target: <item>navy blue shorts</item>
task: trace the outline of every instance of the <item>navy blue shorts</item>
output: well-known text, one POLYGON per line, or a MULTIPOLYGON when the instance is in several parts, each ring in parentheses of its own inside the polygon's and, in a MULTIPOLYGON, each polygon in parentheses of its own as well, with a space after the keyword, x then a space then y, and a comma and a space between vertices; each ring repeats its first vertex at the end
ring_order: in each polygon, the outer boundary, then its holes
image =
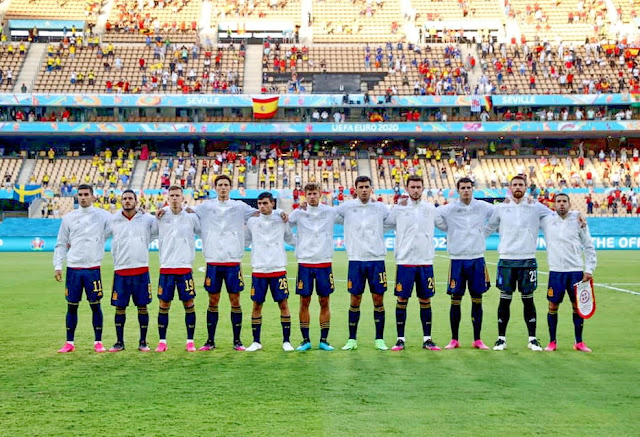
POLYGON ((228 293, 240 293, 244 288, 244 283, 240 264, 234 265, 215 265, 207 264, 204 287, 207 292, 211 294, 217 294, 221 292, 223 281, 224 281, 228 293))
POLYGON ((145 306, 152 302, 152 294, 151 290, 150 277, 148 272, 139 275, 129 276, 120 275, 114 272, 114 277, 111 300, 111 305, 119 307, 128 307, 131 297, 135 306, 145 306))
POLYGON ((562 302, 566 291, 571 302, 575 302, 575 294, 573 285, 583 280, 583 271, 571 272, 555 272, 551 271, 549 274, 549 280, 548 285, 547 298, 550 302, 558 304, 562 302))
POLYGON ((323 267, 312 267, 299 265, 296 283, 296 293, 302 296, 311 296, 314 289, 314 279, 315 281, 315 290, 318 296, 329 296, 334 290, 334 280, 331 266, 323 267))
POLYGON ((432 265, 413 266, 399 265, 397 267, 395 292, 393 293, 399 297, 406 299, 410 298, 415 284, 416 294, 419 299, 424 299, 431 298, 435 293, 435 282, 432 265))
POLYGON ((158 299, 168 302, 173 300, 176 287, 178 290, 178 296, 181 301, 185 302, 191 300, 196 296, 194 283, 191 271, 190 273, 184 274, 160 274, 158 290, 158 299))
POLYGON ((65 295, 67 301, 71 303, 79 303, 82 299, 83 290, 85 291, 89 302, 98 302, 102 299, 103 293, 100 269, 79 269, 67 268, 66 276, 65 295))
POLYGON ((283 275, 272 277, 257 277, 252 274, 252 282, 251 297, 252 301, 259 303, 265 303, 267 292, 270 289, 274 302, 280 302, 286 300, 289 294, 288 287, 288 283, 286 273, 281 274, 283 275))
POLYGON ((386 270, 384 261, 349 261, 348 268, 348 293, 355 295, 359 295, 363 294, 365 286, 365 282, 369 282, 369 289, 372 294, 385 294, 387 287, 387 281, 386 270))
POLYGON ((486 292, 490 287, 490 281, 484 258, 477 258, 475 259, 453 259, 450 264, 449 277, 447 292, 450 295, 463 296, 467 287, 471 296, 478 296, 486 292))
POLYGON ((537 288, 537 263, 535 259, 528 259, 524 260, 499 260, 497 274, 496 284, 498 289, 505 293, 510 294, 516 291, 516 288, 524 295, 532 294, 537 288))

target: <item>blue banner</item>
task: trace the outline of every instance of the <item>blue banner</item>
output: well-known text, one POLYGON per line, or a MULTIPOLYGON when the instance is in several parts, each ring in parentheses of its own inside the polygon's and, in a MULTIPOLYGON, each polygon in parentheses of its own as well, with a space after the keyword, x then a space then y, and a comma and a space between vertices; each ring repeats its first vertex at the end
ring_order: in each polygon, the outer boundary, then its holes
POLYGON ((486 136, 536 133, 540 136, 556 137, 560 134, 574 134, 599 132, 603 134, 627 134, 631 131, 640 131, 640 120, 619 121, 610 120, 606 121, 501 122, 409 122, 359 123, 297 123, 281 122, 259 123, 130 123, 108 122, 99 123, 81 122, 0 122, 0 134, 11 135, 30 135, 37 134, 75 136, 84 136, 88 134, 101 134, 158 136, 171 135, 183 136, 204 135, 226 137, 258 134, 262 135, 318 137, 334 136, 357 137, 375 136, 394 137, 418 137, 426 135, 444 136, 451 134, 486 136))
MULTIPOLYGON (((36 236, 32 237, 0 237, 0 252, 53 252, 56 241, 56 237, 43 237, 36 236)), ((640 250, 640 235, 636 236, 602 236, 592 237, 596 250, 640 250)), ((434 247, 439 251, 444 251, 447 249, 446 240, 446 236, 443 235, 434 237, 434 247)), ((497 250, 499 239, 498 235, 493 235, 487 238, 487 250, 497 250)), ((385 235, 385 243, 387 250, 392 251, 395 246, 395 238, 392 232, 385 235)), ((334 248, 338 251, 345 251, 343 235, 336 235, 334 238, 334 248)), ((543 250, 547 247, 543 237, 538 237, 538 249, 543 250)), ((156 240, 149 245, 149 251, 158 251, 158 242, 156 240)), ((196 251, 202 251, 202 240, 196 237, 196 251)), ((110 240, 108 240, 105 246, 105 250, 110 251, 110 240)), ((291 246, 286 245, 287 250, 294 250, 291 246)))
MULTIPOLYGON (((201 108, 252 108, 252 97, 264 98, 264 95, 199 94, 195 95, 118 94, 114 93, 91 94, 16 94, 2 93, 0 97, 0 106, 57 107, 98 107, 121 108, 148 107, 182 108, 186 107, 201 108)), ((284 94, 279 96, 278 107, 289 108, 300 108, 343 107, 382 105, 386 107, 471 107, 471 96, 392 96, 390 103, 385 101, 384 95, 370 95, 370 104, 364 104, 364 94, 349 94, 347 103, 344 103, 342 94, 284 94)), ((622 94, 566 95, 491 95, 493 105, 503 107, 534 106, 620 106, 631 105, 633 99, 629 93, 622 94)))

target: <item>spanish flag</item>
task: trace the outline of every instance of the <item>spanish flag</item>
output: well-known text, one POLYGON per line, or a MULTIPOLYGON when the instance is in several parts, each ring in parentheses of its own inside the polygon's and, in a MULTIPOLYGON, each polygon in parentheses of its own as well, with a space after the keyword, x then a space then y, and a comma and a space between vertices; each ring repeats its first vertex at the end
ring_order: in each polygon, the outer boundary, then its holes
POLYGON ((36 198, 41 196, 42 190, 41 185, 29 185, 15 184, 13 191, 13 199, 18 201, 22 203, 28 203, 32 202, 36 198))
POLYGON ((269 119, 274 117, 278 109, 278 104, 279 98, 277 95, 276 97, 262 98, 252 98, 253 104, 253 115, 255 119, 269 119))

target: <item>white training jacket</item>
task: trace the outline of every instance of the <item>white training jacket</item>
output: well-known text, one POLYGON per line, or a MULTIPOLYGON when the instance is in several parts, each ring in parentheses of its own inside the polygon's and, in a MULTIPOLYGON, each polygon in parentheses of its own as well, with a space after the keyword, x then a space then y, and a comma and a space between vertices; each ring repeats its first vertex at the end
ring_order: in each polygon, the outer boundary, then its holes
POLYGON ((331 263, 334 251, 333 239, 334 233, 334 229, 337 213, 336 209, 320 203, 317 207, 307 206, 306 210, 297 209, 292 212, 289 217, 290 228, 297 227, 296 244, 296 256, 299 263, 308 264, 312 264, 331 263))
POLYGON ((582 228, 577 219, 577 215, 569 213, 564 220, 555 212, 542 219, 542 227, 545 237, 547 257, 550 271, 559 272, 573 272, 582 271, 592 275, 596 267, 596 253, 588 227, 582 228))
POLYGON ((62 270, 63 264, 66 258, 68 268, 91 268, 100 266, 104 255, 105 235, 107 223, 111 218, 111 214, 103 209, 91 206, 86 208, 81 207, 65 215, 62 221, 54 251, 53 262, 54 270, 62 270))
POLYGON ((253 208, 244 202, 237 200, 229 200, 222 202, 217 199, 213 199, 197 205, 194 209, 199 218, 202 231, 203 253, 207 263, 240 263, 244 254, 245 242, 245 223, 257 210, 253 208))
POLYGON ((480 200, 472 199, 468 206, 459 200, 437 208, 436 212, 435 225, 440 229, 447 232, 447 248, 450 258, 464 260, 475 259, 484 257, 486 248, 486 240, 484 229, 495 208, 493 204, 480 200))
POLYGON ((191 214, 183 210, 179 214, 174 214, 168 206, 164 208, 165 214, 158 220, 159 236, 159 246, 160 268, 192 268, 195 255, 195 236, 200 234, 200 223, 196 214, 191 214))
POLYGON ((537 240, 542 218, 553 213, 550 209, 538 202, 529 203, 524 197, 519 204, 512 200, 509 204, 503 203, 497 205, 485 228, 485 235, 487 236, 498 230, 500 238, 498 249, 500 259, 520 260, 527 259, 534 259, 537 246, 537 240))
POLYGON ((295 246, 296 240, 289 225, 285 223, 279 213, 273 211, 270 215, 261 214, 257 217, 251 217, 247 222, 247 233, 246 246, 251 245, 251 260, 252 268, 254 273, 272 273, 281 271, 285 271, 288 263, 284 245, 285 242, 291 245, 295 246))
POLYGON ((345 245, 349 261, 375 261, 384 260, 386 255, 386 248, 384 238, 384 221, 390 213, 390 210, 381 202, 370 201, 366 203, 362 203, 360 199, 354 199, 345 202, 337 207, 338 216, 344 223, 345 245))
POLYGON ((395 250, 396 265, 432 265, 435 254, 433 242, 434 232, 434 219, 437 213, 434 205, 428 202, 409 199, 406 206, 395 205, 384 223, 387 227, 395 227, 396 231, 395 250))
POLYGON ((158 220, 152 214, 144 214, 138 211, 130 220, 123 215, 123 211, 119 210, 112 216, 108 223, 106 237, 112 236, 111 249, 111 254, 113 259, 115 271, 149 266, 149 244, 158 237, 158 220))

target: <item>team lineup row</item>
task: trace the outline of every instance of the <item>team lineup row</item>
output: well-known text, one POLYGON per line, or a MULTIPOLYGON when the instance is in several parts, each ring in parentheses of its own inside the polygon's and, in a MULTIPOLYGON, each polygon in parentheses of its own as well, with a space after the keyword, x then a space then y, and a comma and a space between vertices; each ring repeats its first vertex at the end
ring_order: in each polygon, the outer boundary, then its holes
POLYGON ((139 351, 147 351, 148 305, 152 299, 149 271, 148 243, 159 238, 160 275, 157 295, 159 300, 157 353, 167 351, 166 335, 170 308, 176 291, 184 306, 187 335, 186 351, 195 352, 194 335, 196 320, 192 267, 195 255, 195 235, 201 235, 207 267, 204 286, 210 296, 206 315, 208 340, 199 350, 214 350, 220 295, 224 284, 230 299, 234 350, 253 352, 261 349, 262 308, 268 292, 279 306, 283 337, 282 350, 294 351, 290 341, 291 321, 285 243, 295 246, 298 268, 295 290, 300 296, 299 321, 302 341, 297 351, 311 350, 309 308, 313 291, 320 297, 320 350, 334 350, 328 341, 330 325, 330 296, 335 288, 332 271, 334 224, 343 223, 348 260, 349 338, 342 350, 358 349, 357 336, 362 296, 368 283, 374 305, 375 349, 388 350, 383 337, 385 322, 384 294, 387 288, 384 229, 395 229, 397 339, 392 351, 404 350, 407 304, 414 288, 420 305, 420 316, 423 332, 423 349, 440 350, 431 338, 431 297, 435 294, 433 234, 436 227, 446 232, 450 264, 447 292, 451 297, 450 315, 452 339, 444 349, 459 348, 460 300, 469 289, 475 349, 489 349, 481 339, 483 313, 482 298, 490 285, 484 256, 487 236, 497 231, 500 238, 496 285, 500 292, 498 311, 498 337, 493 350, 506 350, 506 333, 513 293, 520 290, 529 338, 526 347, 537 352, 543 350, 536 336, 536 310, 532 296, 537 286, 537 264, 535 256, 539 229, 545 233, 549 268, 548 319, 550 341, 545 350, 556 350, 557 310, 566 292, 572 303, 576 350, 591 352, 582 340, 583 320, 578 312, 572 285, 592 279, 597 257, 587 226, 579 215, 570 211, 570 198, 562 193, 555 196, 555 211, 525 198, 527 179, 515 175, 509 183, 511 198, 497 206, 473 198, 474 182, 466 177, 457 181, 458 200, 438 208, 423 199, 424 182, 420 176, 410 176, 407 182, 407 197, 391 209, 372 199, 371 179, 362 175, 355 180, 356 197, 334 208, 320 203, 321 185, 311 182, 304 187, 307 204, 288 215, 276 209, 272 195, 266 191, 258 196, 258 211, 243 202, 230 199, 231 179, 223 175, 214 180, 217 198, 184 210, 182 188, 169 188, 169 205, 154 216, 138 212, 136 194, 129 190, 122 194, 122 210, 112 215, 93 206, 93 189, 85 184, 78 188, 79 209, 64 216, 54 252, 55 279, 61 282, 63 265, 66 259, 66 341, 59 353, 73 352, 79 305, 84 291, 92 310, 96 352, 106 352, 102 342, 102 286, 100 272, 105 239, 111 236, 114 277, 111 302, 115 309, 116 342, 109 352, 123 351, 126 309, 131 299, 137 307, 140 330, 139 351), (242 314, 239 293, 245 288, 240 265, 246 247, 251 247, 252 282, 251 287, 253 343, 245 348, 241 342, 242 314))

